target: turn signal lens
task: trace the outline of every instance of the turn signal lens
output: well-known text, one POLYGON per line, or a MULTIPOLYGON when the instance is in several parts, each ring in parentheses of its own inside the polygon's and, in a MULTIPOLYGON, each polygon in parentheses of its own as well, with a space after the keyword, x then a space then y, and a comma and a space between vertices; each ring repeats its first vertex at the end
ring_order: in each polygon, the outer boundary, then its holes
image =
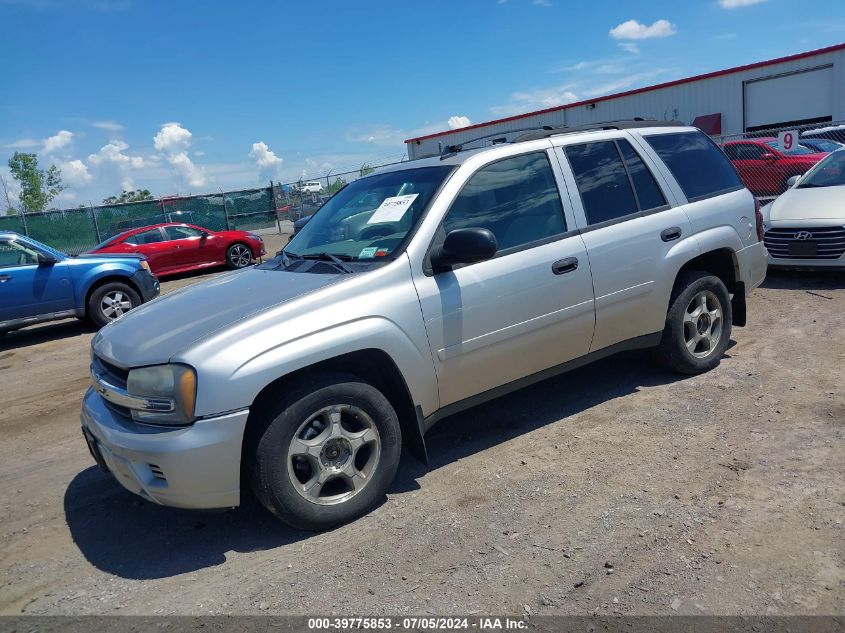
POLYGON ((150 267, 147 261, 145 260, 141 260, 140 263, 140 267, 145 270, 149 272, 151 271, 150 267))

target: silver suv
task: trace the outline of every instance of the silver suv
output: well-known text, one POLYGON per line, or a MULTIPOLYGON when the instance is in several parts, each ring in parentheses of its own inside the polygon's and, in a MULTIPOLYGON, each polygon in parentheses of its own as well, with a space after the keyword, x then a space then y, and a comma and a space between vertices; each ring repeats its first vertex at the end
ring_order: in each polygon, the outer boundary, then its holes
POLYGON ((331 198, 273 260, 171 293, 137 309, 101 330, 92 342, 92 386, 84 397, 82 427, 93 456, 129 490, 159 504, 188 508, 235 507, 248 487, 274 515, 301 529, 323 529, 361 516, 383 498, 395 474, 403 445, 425 458, 424 435, 438 420, 473 405, 621 350, 653 347, 658 358, 676 371, 693 375, 715 367, 728 346, 732 325, 745 325, 745 296, 764 279, 766 268, 761 219, 752 197, 720 150, 701 131, 676 124, 630 121, 583 129, 539 129, 502 144, 473 149, 447 147, 442 156, 391 166, 352 183, 331 198))

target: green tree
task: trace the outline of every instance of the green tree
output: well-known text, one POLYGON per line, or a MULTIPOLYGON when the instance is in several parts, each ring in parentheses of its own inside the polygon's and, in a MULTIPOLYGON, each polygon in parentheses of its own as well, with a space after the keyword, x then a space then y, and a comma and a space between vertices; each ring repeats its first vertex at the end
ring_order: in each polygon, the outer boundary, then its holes
POLYGON ((368 165, 368 163, 365 163, 361 166, 360 171, 360 177, 363 177, 373 172, 374 170, 375 169, 368 165))
POLYGON ((111 196, 103 199, 103 203, 108 205, 142 201, 153 200, 153 197, 150 191, 146 189, 139 190, 123 190, 120 196, 111 196))
POLYGON ((338 177, 326 190, 326 194, 330 196, 333 195, 347 184, 344 180, 338 177))
POLYGON ((60 171, 55 165, 51 165, 46 171, 39 168, 37 154, 16 152, 8 162, 12 176, 18 183, 20 187, 19 199, 21 208, 24 213, 32 213, 44 211, 49 204, 66 187, 62 184, 60 171))

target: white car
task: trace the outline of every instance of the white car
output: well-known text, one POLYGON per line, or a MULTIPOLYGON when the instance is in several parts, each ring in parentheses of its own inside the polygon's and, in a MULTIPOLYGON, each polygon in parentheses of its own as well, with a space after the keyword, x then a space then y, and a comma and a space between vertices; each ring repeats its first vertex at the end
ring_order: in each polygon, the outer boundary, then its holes
POLYGON ((765 232, 764 242, 769 254, 769 267, 845 269, 845 148, 832 153, 803 175, 791 178, 788 190, 762 209, 765 232))
POLYGON ((309 192, 320 193, 323 189, 322 183, 318 181, 308 181, 300 184, 298 189, 302 192, 309 192))

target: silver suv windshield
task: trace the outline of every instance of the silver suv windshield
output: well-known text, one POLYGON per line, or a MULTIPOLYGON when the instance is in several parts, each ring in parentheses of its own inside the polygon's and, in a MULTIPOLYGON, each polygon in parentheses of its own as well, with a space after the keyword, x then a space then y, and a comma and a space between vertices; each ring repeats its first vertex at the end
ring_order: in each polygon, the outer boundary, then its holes
POLYGON ((393 258, 404 246, 405 239, 417 225, 437 189, 454 167, 445 165, 403 170, 374 175, 352 182, 326 202, 284 249, 285 254, 295 257, 322 256, 328 254, 346 261, 378 261, 393 258))

